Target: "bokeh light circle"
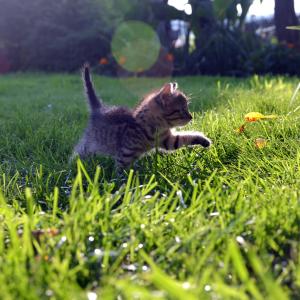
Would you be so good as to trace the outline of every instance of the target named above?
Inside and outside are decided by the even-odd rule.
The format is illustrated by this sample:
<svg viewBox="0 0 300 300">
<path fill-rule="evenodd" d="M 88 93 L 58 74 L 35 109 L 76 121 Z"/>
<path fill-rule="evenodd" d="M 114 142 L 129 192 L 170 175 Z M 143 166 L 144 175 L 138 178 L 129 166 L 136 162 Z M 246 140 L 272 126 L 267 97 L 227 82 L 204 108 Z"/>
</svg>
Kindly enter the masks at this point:
<svg viewBox="0 0 300 300">
<path fill-rule="evenodd" d="M 112 40 L 112 54 L 120 66 L 124 69 L 131 72 L 143 72 L 149 69 L 154 65 L 158 58 L 160 50 L 160 41 L 155 31 L 149 25 L 139 21 L 125 21 L 116 30 Z"/>
</svg>

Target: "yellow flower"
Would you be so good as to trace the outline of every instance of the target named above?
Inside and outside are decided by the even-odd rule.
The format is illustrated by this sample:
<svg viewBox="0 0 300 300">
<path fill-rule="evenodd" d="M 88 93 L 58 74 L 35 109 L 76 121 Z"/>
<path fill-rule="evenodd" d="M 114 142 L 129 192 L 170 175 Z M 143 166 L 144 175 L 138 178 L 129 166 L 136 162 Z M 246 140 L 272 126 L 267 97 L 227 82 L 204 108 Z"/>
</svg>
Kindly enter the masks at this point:
<svg viewBox="0 0 300 300">
<path fill-rule="evenodd" d="M 262 138 L 258 138 L 255 140 L 255 144 L 256 148 L 261 149 L 265 147 L 266 147 L 267 143 L 268 142 L 264 139 Z"/>
<path fill-rule="evenodd" d="M 278 117 L 277 115 L 264 115 L 258 112 L 251 112 L 247 114 L 244 117 L 247 122 L 253 122 L 264 119 L 274 119 Z"/>
<path fill-rule="evenodd" d="M 243 124 L 243 125 L 235 130 L 237 133 L 243 133 L 245 130 L 245 124 Z"/>
</svg>

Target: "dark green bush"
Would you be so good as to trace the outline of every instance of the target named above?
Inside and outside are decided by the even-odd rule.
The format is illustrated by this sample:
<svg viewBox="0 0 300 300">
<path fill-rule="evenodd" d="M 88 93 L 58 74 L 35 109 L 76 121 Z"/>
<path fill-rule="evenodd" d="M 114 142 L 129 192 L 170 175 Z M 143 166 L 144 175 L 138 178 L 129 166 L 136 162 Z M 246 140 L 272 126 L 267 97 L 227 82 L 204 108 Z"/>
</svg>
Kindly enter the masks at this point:
<svg viewBox="0 0 300 300">
<path fill-rule="evenodd" d="M 234 76 L 244 76 L 250 74 L 252 71 L 252 67 L 249 63 L 249 54 L 262 46 L 261 40 L 253 33 L 243 32 L 238 29 L 232 30 L 220 27 L 215 29 L 211 35 L 205 41 L 202 46 L 197 49 L 192 53 L 187 61 L 187 71 L 193 74 L 214 74 Z"/>
<path fill-rule="evenodd" d="M 247 76 L 253 74 L 277 74 L 300 75 L 300 51 L 292 45 L 287 45 L 273 44 L 263 40 L 252 32 L 244 32 L 238 29 L 233 30 L 219 27 L 212 34 L 205 39 L 202 45 L 196 49 L 185 59 L 183 51 L 175 51 L 176 74 L 180 75 L 189 74 L 199 74 L 235 76 Z"/>
<path fill-rule="evenodd" d="M 84 61 L 96 62 L 101 57 L 106 55 L 109 51 L 109 29 L 106 25 L 105 18 L 105 14 L 101 9 L 101 5 L 97 2 L 93 0 L 57 0 L 53 1 L 43 0 L 0 0 L 0 44 L 5 50 L 13 70 L 41 69 L 48 71 L 72 71 L 78 69 Z"/>
<path fill-rule="evenodd" d="M 182 20 L 183 16 L 165 4 L 159 5 L 150 0 L 57 0 L 53 1 L 45 0 L 0 0 L 0 72 L 26 70 L 61 71 L 71 72 L 79 69 L 86 60 L 97 66 L 96 71 L 106 75 L 116 75 L 120 69 L 114 59 L 110 48 L 111 38 L 116 27 L 124 20 L 139 20 L 147 23 L 159 32 L 158 27 L 171 19 L 178 18 Z M 250 31 L 246 32 L 242 30 L 243 26 L 235 26 L 236 22 L 235 17 L 230 22 L 218 21 L 213 16 L 206 28 L 201 22 L 203 16 L 198 17 L 195 9 L 195 16 L 189 22 L 196 35 L 196 50 L 189 54 L 186 48 L 176 49 L 170 49 L 172 44 L 165 35 L 160 32 L 160 39 L 165 51 L 174 55 L 174 75 L 208 74 L 213 75 L 246 76 L 254 73 L 261 74 L 283 74 L 300 75 L 300 50 L 290 49 L 286 46 L 269 44 Z M 152 68 L 146 75 L 161 75 L 161 68 Z M 101 59 L 105 59 L 104 63 L 100 63 Z M 170 74 L 171 67 L 166 74 Z"/>
<path fill-rule="evenodd" d="M 258 49 L 250 54 L 249 59 L 249 63 L 252 67 L 252 72 L 259 74 L 279 74 L 300 75 L 300 54 L 299 50 L 294 49 L 287 46 L 289 45 L 269 44 L 263 47 Z"/>
</svg>

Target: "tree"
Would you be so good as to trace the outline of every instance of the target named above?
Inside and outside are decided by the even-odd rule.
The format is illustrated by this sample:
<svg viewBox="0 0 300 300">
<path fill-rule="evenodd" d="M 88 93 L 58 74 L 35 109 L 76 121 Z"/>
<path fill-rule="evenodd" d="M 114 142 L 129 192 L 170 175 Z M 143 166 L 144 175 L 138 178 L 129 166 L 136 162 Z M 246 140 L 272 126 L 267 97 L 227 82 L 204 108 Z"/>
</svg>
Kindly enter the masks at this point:
<svg viewBox="0 0 300 300">
<path fill-rule="evenodd" d="M 54 1 L 40 0 L 0 0 L 0 47 L 5 54 L 10 64 L 12 70 L 19 70 L 36 69 L 48 71 L 71 71 L 78 70 L 85 61 L 96 62 L 102 57 L 109 53 L 110 43 L 109 36 L 112 30 L 109 26 L 111 18 L 103 5 L 102 6 L 94 0 L 58 0 Z"/>
<path fill-rule="evenodd" d="M 298 44 L 299 42 L 299 32 L 297 31 L 289 30 L 285 28 L 288 26 L 295 26 L 299 24 L 299 22 L 296 15 L 294 5 L 294 0 L 275 0 L 275 14 L 274 16 L 275 18 L 276 34 L 279 41 L 282 42 L 294 44 Z"/>
</svg>

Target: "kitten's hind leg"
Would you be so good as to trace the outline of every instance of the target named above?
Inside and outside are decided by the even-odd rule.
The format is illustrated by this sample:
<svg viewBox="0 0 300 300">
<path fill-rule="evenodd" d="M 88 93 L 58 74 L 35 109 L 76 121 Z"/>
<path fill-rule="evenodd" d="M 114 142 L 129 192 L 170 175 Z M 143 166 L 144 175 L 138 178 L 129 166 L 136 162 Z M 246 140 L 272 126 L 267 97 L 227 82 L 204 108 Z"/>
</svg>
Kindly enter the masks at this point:
<svg viewBox="0 0 300 300">
<path fill-rule="evenodd" d="M 77 158 L 81 157 L 74 151 L 73 152 L 70 157 L 68 161 L 69 165 L 70 164 L 77 160 Z"/>
<path fill-rule="evenodd" d="M 95 150 L 94 153 L 91 148 L 90 150 L 89 144 L 87 144 L 84 140 L 80 142 L 77 144 L 74 150 L 73 158 L 74 157 L 80 157 L 82 159 L 86 158 L 88 155 L 95 154 Z"/>
<path fill-rule="evenodd" d="M 124 170 L 124 169 L 128 169 L 132 166 L 134 161 L 139 157 L 139 154 L 135 152 L 130 152 L 123 150 L 125 151 L 120 151 L 118 155 L 115 159 L 116 161 L 117 169 Z"/>
<path fill-rule="evenodd" d="M 124 170 L 129 169 L 130 165 L 131 167 L 132 161 L 126 161 L 122 158 L 118 157 L 116 160 L 116 164 L 117 170 L 122 172 Z"/>
</svg>

